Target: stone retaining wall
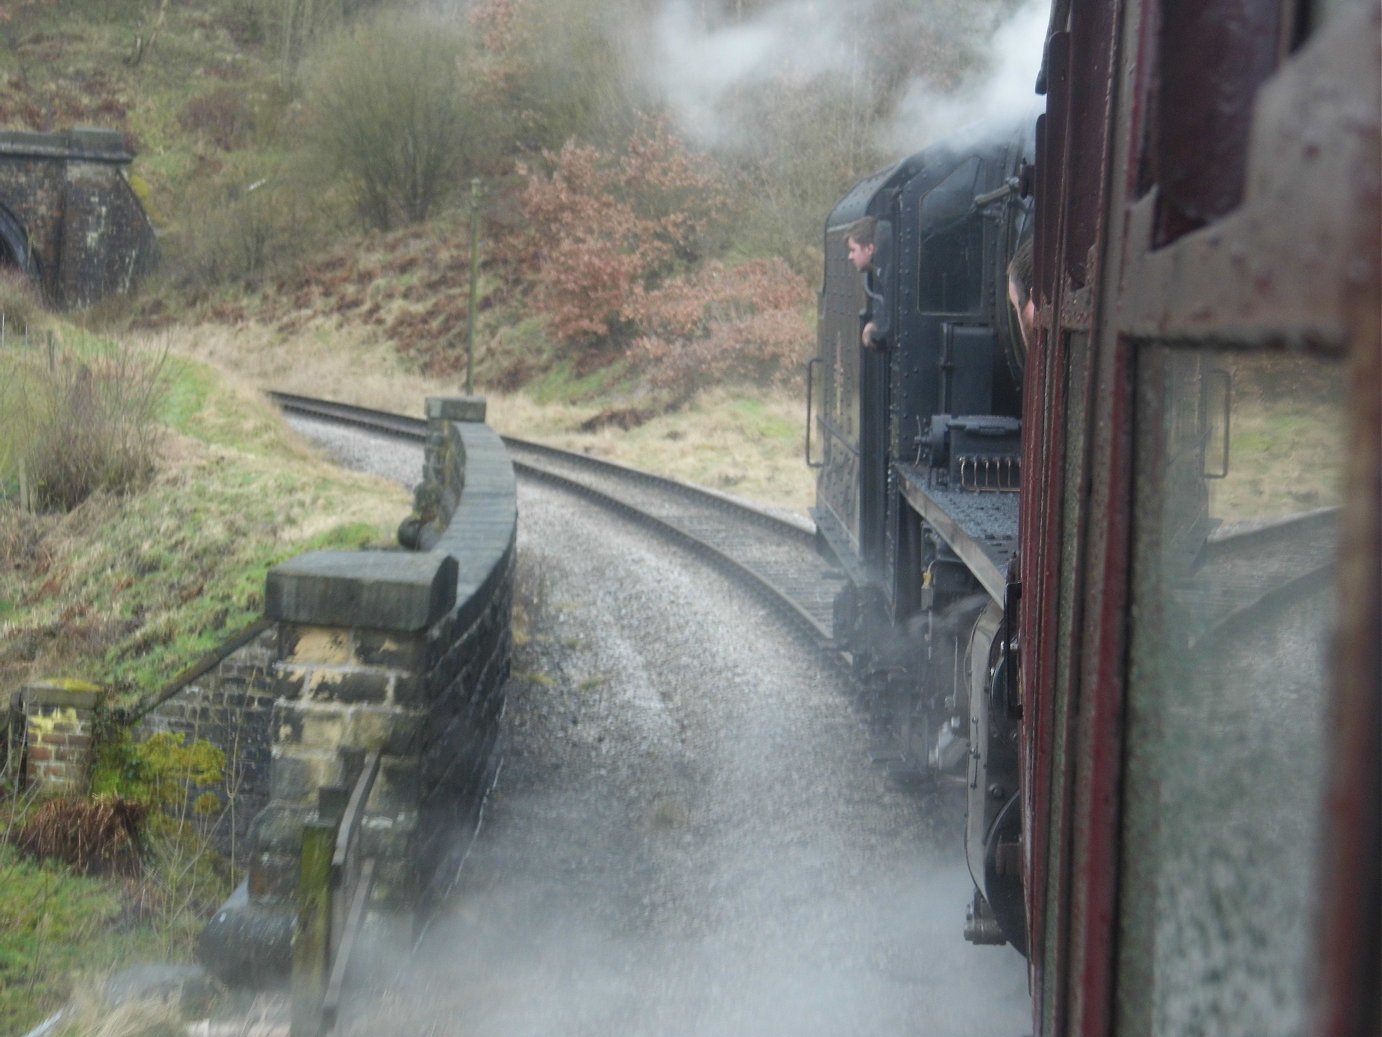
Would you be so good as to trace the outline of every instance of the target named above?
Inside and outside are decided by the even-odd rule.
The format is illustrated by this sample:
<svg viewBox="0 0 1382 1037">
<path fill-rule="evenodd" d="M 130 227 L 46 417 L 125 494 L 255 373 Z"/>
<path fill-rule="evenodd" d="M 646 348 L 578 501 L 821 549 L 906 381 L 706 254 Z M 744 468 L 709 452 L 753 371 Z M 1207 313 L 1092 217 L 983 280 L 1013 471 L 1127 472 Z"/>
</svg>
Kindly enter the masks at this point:
<svg viewBox="0 0 1382 1037">
<path fill-rule="evenodd" d="M 271 724 L 277 694 L 271 671 L 278 647 L 275 628 L 252 629 L 247 641 L 222 656 L 176 690 L 136 710 L 135 740 L 166 732 L 180 734 L 190 741 L 204 738 L 226 753 L 223 781 L 211 789 L 221 801 L 222 809 L 214 820 L 210 833 L 217 850 L 243 863 L 251 821 L 268 804 L 273 733 Z"/>
<path fill-rule="evenodd" d="M 376 858 L 376 901 L 424 910 L 448 885 L 465 850 L 497 765 L 496 746 L 511 647 L 510 623 L 516 527 L 516 489 L 512 467 L 499 437 L 485 425 L 483 399 L 428 399 L 430 431 L 421 498 L 437 504 L 413 526 L 421 551 L 313 552 L 272 569 L 266 587 L 266 615 L 274 624 L 268 670 L 273 694 L 268 803 L 251 825 L 248 885 L 218 915 L 203 937 L 204 958 L 229 983 L 261 983 L 285 976 L 302 825 L 315 816 L 318 789 L 348 782 L 350 761 L 358 761 L 359 751 L 382 750 L 381 772 L 367 806 L 363 853 Z"/>
</svg>

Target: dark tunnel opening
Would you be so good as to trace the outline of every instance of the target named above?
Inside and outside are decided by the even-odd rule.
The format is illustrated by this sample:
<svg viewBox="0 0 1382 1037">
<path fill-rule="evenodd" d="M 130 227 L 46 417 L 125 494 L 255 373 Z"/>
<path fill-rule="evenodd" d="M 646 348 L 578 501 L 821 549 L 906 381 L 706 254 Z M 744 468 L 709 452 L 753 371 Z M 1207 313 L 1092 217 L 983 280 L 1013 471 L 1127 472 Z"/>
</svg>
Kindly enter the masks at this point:
<svg viewBox="0 0 1382 1037">
<path fill-rule="evenodd" d="M 5 206 L 0 205 L 0 268 L 12 267 L 35 279 L 38 275 L 37 258 L 30 247 L 27 234 L 23 226 Z"/>
</svg>

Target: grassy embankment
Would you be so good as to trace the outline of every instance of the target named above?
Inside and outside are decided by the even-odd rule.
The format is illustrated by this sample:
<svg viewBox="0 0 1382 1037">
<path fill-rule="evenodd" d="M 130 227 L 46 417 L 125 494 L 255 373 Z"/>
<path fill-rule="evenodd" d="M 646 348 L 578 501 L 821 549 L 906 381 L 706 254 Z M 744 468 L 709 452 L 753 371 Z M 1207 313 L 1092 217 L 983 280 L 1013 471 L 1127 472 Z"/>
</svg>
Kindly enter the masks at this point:
<svg viewBox="0 0 1382 1037">
<path fill-rule="evenodd" d="M 0 503 L 0 625 L 0 671 L 8 688 L 38 676 L 78 676 L 110 683 L 125 703 L 149 693 L 260 613 L 264 575 L 274 562 L 312 548 L 387 543 L 409 504 L 405 489 L 338 470 L 298 441 L 254 391 L 253 380 L 416 414 L 426 393 L 455 392 L 456 386 L 399 371 L 387 352 L 344 353 L 323 338 L 286 345 L 251 333 L 205 328 L 167 331 L 141 345 L 152 359 L 169 348 L 163 367 L 169 388 L 163 408 L 158 468 L 147 488 L 122 498 L 99 493 L 65 515 L 30 515 Z M 129 911 L 127 880 L 80 878 L 55 865 L 20 860 L 9 846 L 0 849 L 0 1028 L 16 1031 L 39 1020 L 67 995 L 74 970 L 97 971 L 147 957 L 180 957 L 190 952 L 198 921 L 184 917 L 164 929 Z M 725 391 L 707 394 L 698 406 L 654 419 L 634 430 L 578 431 L 599 405 L 544 403 L 519 395 L 491 397 L 491 421 L 502 430 L 589 450 L 770 502 L 792 500 L 795 476 L 796 417 L 790 399 L 760 401 Z M 12 344 L 0 360 L 11 376 L 16 365 L 45 361 L 39 350 L 26 355 Z M 69 328 L 59 351 L 105 349 Z M 245 375 L 232 377 L 213 363 L 237 360 Z M 7 797 L 2 806 L 11 819 L 26 805 Z M 725 480 L 726 458 L 733 459 L 743 478 Z M 297 358 L 283 371 L 285 351 Z"/>
<path fill-rule="evenodd" d="M 483 377 L 477 377 L 476 393 L 487 396 L 489 423 L 501 433 L 538 440 L 567 449 L 583 451 L 801 513 L 810 502 L 813 483 L 801 455 L 805 403 L 789 391 L 726 386 L 705 389 L 686 406 L 656 415 L 631 430 L 597 420 L 609 408 L 611 397 L 554 366 L 546 380 L 520 392 L 487 390 Z M 260 387 L 335 399 L 420 417 L 425 396 L 461 393 L 457 379 L 429 377 L 411 370 L 391 351 L 363 340 L 349 329 L 330 330 L 325 326 L 286 338 L 271 328 L 255 324 L 233 327 L 203 324 L 193 328 L 174 328 L 149 338 L 177 353 L 236 370 L 238 377 Z"/>
<path fill-rule="evenodd" d="M 0 504 L 0 621 L 5 631 L 0 666 L 7 688 L 37 676 L 78 676 L 110 683 L 126 703 L 152 691 L 259 614 L 265 571 L 277 560 L 317 547 L 386 543 L 409 506 L 405 489 L 340 471 L 296 440 L 254 390 L 256 384 L 346 399 L 402 412 L 419 413 L 424 395 L 459 391 L 454 382 L 410 373 L 392 352 L 319 327 L 287 340 L 250 324 L 236 328 L 203 325 L 148 334 L 127 347 L 163 365 L 168 391 L 161 410 L 158 467 L 148 487 L 127 496 L 95 495 L 65 515 L 35 515 Z M 554 379 L 544 395 L 491 394 L 490 419 L 499 430 L 588 450 L 771 503 L 801 506 L 807 481 L 795 455 L 799 436 L 795 400 L 712 389 L 690 407 L 652 419 L 635 429 L 579 430 L 603 404 L 558 402 L 571 388 Z M 66 996 L 73 969 L 96 970 L 146 957 L 189 954 L 197 920 L 185 918 L 162 930 L 129 912 L 127 880 L 75 878 L 58 866 L 21 861 L 6 846 L 0 868 L 0 1026 L 17 1030 L 36 1021 Z M 60 355 L 112 349 L 68 325 L 57 325 Z M 46 364 L 46 352 L 31 346 L 27 353 L 12 341 L 0 358 L 10 377 L 20 367 Z M 9 798 L 4 807 L 12 816 L 22 805 Z M 67 904 L 89 904 L 69 919 Z M 727 479 L 727 458 L 737 474 Z"/>
<path fill-rule="evenodd" d="M 159 365 L 166 389 L 159 412 L 155 471 L 145 486 L 125 494 L 96 493 L 65 514 L 33 514 L 16 507 L 12 472 L 0 503 L 0 669 L 7 690 L 33 678 L 74 676 L 108 684 L 123 705 L 155 690 L 261 613 L 265 572 L 277 561 L 314 548 L 387 544 L 410 503 L 404 487 L 339 470 L 298 440 L 250 387 L 189 358 L 143 353 L 143 362 Z M 60 865 L 23 860 L 8 842 L 34 804 L 15 792 L 7 774 L 0 801 L 0 908 L 0 1032 L 23 1032 L 67 998 L 75 970 L 91 973 L 143 959 L 183 958 L 191 953 L 205 903 L 188 903 L 176 877 L 150 869 L 140 878 L 80 878 Z M 0 356 L 0 381 L 12 390 L 47 368 L 46 350 L 25 349 L 12 339 Z M 57 324 L 59 364 L 135 348 L 96 341 L 68 326 Z M 0 455 L 13 455 L 22 431 L 10 425 Z"/>
</svg>

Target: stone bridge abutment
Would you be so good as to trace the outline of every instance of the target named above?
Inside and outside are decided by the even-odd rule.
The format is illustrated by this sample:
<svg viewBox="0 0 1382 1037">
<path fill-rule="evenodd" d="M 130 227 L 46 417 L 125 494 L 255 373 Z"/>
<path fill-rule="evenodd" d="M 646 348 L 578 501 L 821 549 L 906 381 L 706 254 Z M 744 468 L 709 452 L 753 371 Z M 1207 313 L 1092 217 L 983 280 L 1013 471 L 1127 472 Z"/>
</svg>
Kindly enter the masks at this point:
<svg viewBox="0 0 1382 1037">
<path fill-rule="evenodd" d="M 109 130 L 77 129 L 59 133 L 0 132 L 0 264 L 15 267 L 31 276 L 51 304 L 64 309 L 82 308 L 110 295 L 126 292 L 155 265 L 157 251 L 154 229 L 124 173 L 135 156 L 118 133 Z"/>
</svg>

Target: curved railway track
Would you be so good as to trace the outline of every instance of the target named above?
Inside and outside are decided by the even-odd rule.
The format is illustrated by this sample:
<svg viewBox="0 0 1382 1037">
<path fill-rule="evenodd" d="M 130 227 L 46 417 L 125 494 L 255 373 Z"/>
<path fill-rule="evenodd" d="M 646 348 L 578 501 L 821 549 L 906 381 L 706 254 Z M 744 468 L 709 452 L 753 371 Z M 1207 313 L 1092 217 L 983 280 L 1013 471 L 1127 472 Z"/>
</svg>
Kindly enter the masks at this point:
<svg viewBox="0 0 1382 1037">
<path fill-rule="evenodd" d="M 603 460 L 504 436 L 516 472 L 588 498 L 688 548 L 731 575 L 744 581 L 792 621 L 817 648 L 835 654 L 831 631 L 833 598 L 843 583 L 843 575 L 829 570 L 816 551 L 813 531 L 716 493 Z M 270 398 L 286 412 L 353 426 L 414 441 L 426 440 L 428 423 L 420 419 L 289 394 L 271 393 Z"/>
</svg>

